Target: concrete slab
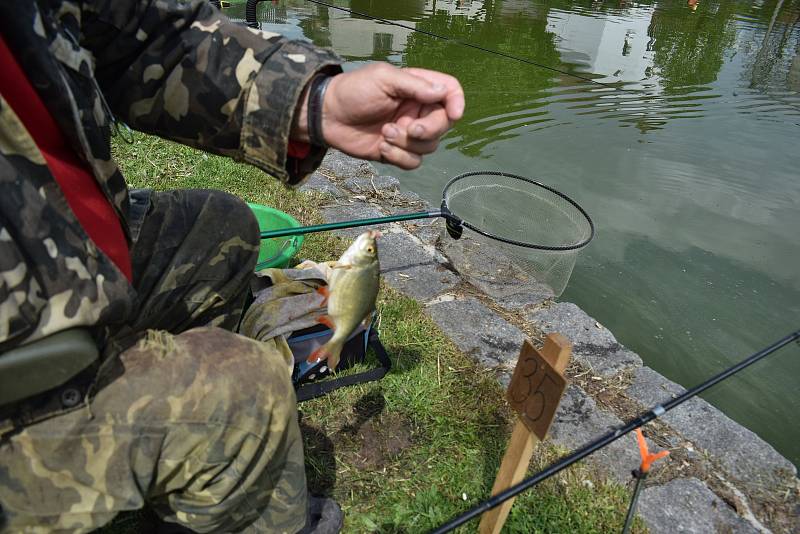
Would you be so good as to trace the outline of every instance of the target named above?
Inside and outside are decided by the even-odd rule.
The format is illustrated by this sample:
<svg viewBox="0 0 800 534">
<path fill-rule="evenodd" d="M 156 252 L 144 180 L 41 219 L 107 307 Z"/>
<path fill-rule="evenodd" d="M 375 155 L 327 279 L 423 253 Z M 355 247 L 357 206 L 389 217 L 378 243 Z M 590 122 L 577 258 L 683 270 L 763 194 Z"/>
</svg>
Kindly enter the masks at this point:
<svg viewBox="0 0 800 534">
<path fill-rule="evenodd" d="M 517 310 L 538 304 L 553 296 L 552 291 L 547 286 L 536 281 L 532 276 L 525 272 L 499 248 L 484 240 L 465 235 L 456 241 L 448 235 L 442 222 L 438 243 L 442 252 L 449 260 L 457 271 L 470 283 L 479 289 L 501 306 L 510 310 Z"/>
<path fill-rule="evenodd" d="M 555 443 L 571 451 L 585 445 L 623 423 L 612 414 L 600 410 L 593 399 L 581 388 L 571 384 L 565 392 L 549 433 L 550 439 Z M 635 437 L 632 435 L 623 437 L 591 455 L 588 460 L 619 482 L 624 484 L 631 480 L 631 471 L 639 466 L 640 460 Z"/>
<path fill-rule="evenodd" d="M 421 202 L 430 205 L 430 203 L 426 201 L 421 197 L 417 194 L 411 191 L 400 191 L 400 195 L 405 201 L 410 202 Z"/>
<path fill-rule="evenodd" d="M 575 304 L 566 302 L 558 302 L 540 310 L 536 310 L 533 314 L 529 315 L 529 319 L 539 324 L 553 327 L 570 339 L 574 346 L 591 345 L 607 348 L 617 347 L 620 345 L 612 333 L 587 314 Z"/>
<path fill-rule="evenodd" d="M 559 332 L 566 336 L 573 344 L 573 355 L 578 362 L 593 369 L 594 373 L 603 376 L 611 376 L 628 369 L 640 367 L 642 363 L 641 358 L 618 343 L 611 332 L 597 322 L 573 303 L 559 303 L 535 310 L 526 316 L 527 320 L 545 332 Z"/>
<path fill-rule="evenodd" d="M 366 176 L 356 175 L 346 179 L 344 183 L 345 187 L 350 190 L 357 193 L 361 192 L 388 191 L 399 190 L 399 179 L 389 176 Z"/>
<path fill-rule="evenodd" d="M 426 244 L 432 246 L 436 246 L 440 236 L 444 224 L 444 220 L 440 218 L 433 218 L 406 222 L 404 225 L 409 231 Z"/>
<path fill-rule="evenodd" d="M 341 198 L 349 195 L 336 186 L 325 176 L 319 173 L 313 173 L 303 185 L 299 187 L 299 190 L 304 192 L 311 191 L 317 191 L 331 196 L 335 198 Z"/>
<path fill-rule="evenodd" d="M 345 179 L 357 176 L 366 177 L 377 176 L 376 168 L 370 162 L 363 160 L 354 158 L 336 150 L 330 149 L 323 160 L 322 166 L 330 171 L 339 178 Z"/>
<path fill-rule="evenodd" d="M 407 296 L 425 302 L 444 292 L 454 288 L 459 282 L 459 278 L 441 264 L 417 241 L 409 234 L 405 232 L 386 232 L 379 240 L 379 254 L 381 265 L 381 271 L 386 282 Z"/>
<path fill-rule="evenodd" d="M 515 364 L 525 336 L 519 329 L 502 319 L 476 299 L 471 298 L 464 300 L 442 301 L 427 305 L 427 312 L 439 326 L 456 344 L 461 351 L 469 355 L 486 367 L 492 369 Z"/>
<path fill-rule="evenodd" d="M 651 534 L 664 534 L 681 533 L 704 534 L 717 532 L 751 534 L 760 532 L 738 515 L 727 503 L 718 497 L 702 482 L 694 477 L 685 479 L 676 479 L 664 485 L 645 488 L 640 496 L 638 512 L 647 525 Z"/>
</svg>

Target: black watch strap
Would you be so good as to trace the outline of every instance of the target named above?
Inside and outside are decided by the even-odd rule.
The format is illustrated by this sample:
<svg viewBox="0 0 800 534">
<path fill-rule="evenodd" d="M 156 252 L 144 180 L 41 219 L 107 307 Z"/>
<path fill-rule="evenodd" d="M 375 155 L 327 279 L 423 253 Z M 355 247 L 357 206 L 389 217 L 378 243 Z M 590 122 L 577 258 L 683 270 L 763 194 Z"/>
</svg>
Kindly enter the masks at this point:
<svg viewBox="0 0 800 534">
<path fill-rule="evenodd" d="M 310 82 L 308 101 L 307 116 L 308 124 L 307 124 L 310 143 L 315 146 L 324 147 L 328 146 L 324 139 L 322 129 L 322 115 L 324 98 L 327 87 L 332 77 L 331 75 L 320 73 L 314 76 Z"/>
</svg>

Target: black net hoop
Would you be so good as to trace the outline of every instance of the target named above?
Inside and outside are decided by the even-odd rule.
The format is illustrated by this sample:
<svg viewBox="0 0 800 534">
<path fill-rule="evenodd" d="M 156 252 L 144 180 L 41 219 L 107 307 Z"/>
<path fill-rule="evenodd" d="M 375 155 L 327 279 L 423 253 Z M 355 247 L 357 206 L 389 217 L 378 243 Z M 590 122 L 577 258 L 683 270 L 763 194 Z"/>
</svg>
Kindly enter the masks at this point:
<svg viewBox="0 0 800 534">
<path fill-rule="evenodd" d="M 443 191 L 442 211 L 447 215 L 455 216 L 460 224 L 479 234 L 496 241 L 529 249 L 557 252 L 578 251 L 587 245 L 595 235 L 595 226 L 587 212 L 573 199 L 549 186 L 525 177 L 500 171 L 471 171 L 452 178 L 446 185 Z"/>
</svg>

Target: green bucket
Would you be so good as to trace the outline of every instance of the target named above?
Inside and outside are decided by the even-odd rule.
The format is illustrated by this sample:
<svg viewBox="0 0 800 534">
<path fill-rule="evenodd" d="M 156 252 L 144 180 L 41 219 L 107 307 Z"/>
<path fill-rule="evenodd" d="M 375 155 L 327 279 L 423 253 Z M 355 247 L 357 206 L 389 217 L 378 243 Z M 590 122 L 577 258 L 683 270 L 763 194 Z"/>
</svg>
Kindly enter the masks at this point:
<svg viewBox="0 0 800 534">
<path fill-rule="evenodd" d="M 290 260 L 299 250 L 304 240 L 304 235 L 266 239 L 262 239 L 257 263 L 255 269 L 257 271 L 268 268 L 284 268 L 288 267 Z M 248 203 L 258 222 L 260 231 L 274 230 L 301 226 L 299 222 L 288 214 L 270 207 L 258 204 Z"/>
</svg>

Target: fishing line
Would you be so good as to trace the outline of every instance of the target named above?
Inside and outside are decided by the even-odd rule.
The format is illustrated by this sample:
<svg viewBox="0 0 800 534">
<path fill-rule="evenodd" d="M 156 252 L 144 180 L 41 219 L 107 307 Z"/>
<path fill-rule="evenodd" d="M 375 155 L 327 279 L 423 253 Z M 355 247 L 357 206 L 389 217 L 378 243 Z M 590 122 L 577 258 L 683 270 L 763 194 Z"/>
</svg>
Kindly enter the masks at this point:
<svg viewBox="0 0 800 534">
<path fill-rule="evenodd" d="M 519 494 L 541 482 L 647 423 L 662 416 L 667 412 L 722 381 L 734 375 L 749 366 L 784 347 L 794 341 L 800 341 L 800 330 L 797 330 L 702 383 L 665 403 L 657 405 L 626 424 L 610 432 L 550 465 L 538 473 L 503 491 L 436 529 L 430 534 L 443 534 L 452 530 L 472 519 L 499 505 L 504 501 Z"/>
<path fill-rule="evenodd" d="M 492 54 L 519 62 L 525 64 L 538 67 L 588 82 L 610 89 L 626 92 L 631 94 L 640 95 L 645 93 L 640 91 L 623 88 L 616 85 L 598 81 L 588 77 L 561 69 L 543 64 L 518 56 L 457 39 L 426 30 L 424 30 L 393 21 L 370 15 L 366 13 L 337 6 L 321 0 L 307 0 L 308 2 L 380 22 L 430 36 L 435 38 Z"/>
</svg>

